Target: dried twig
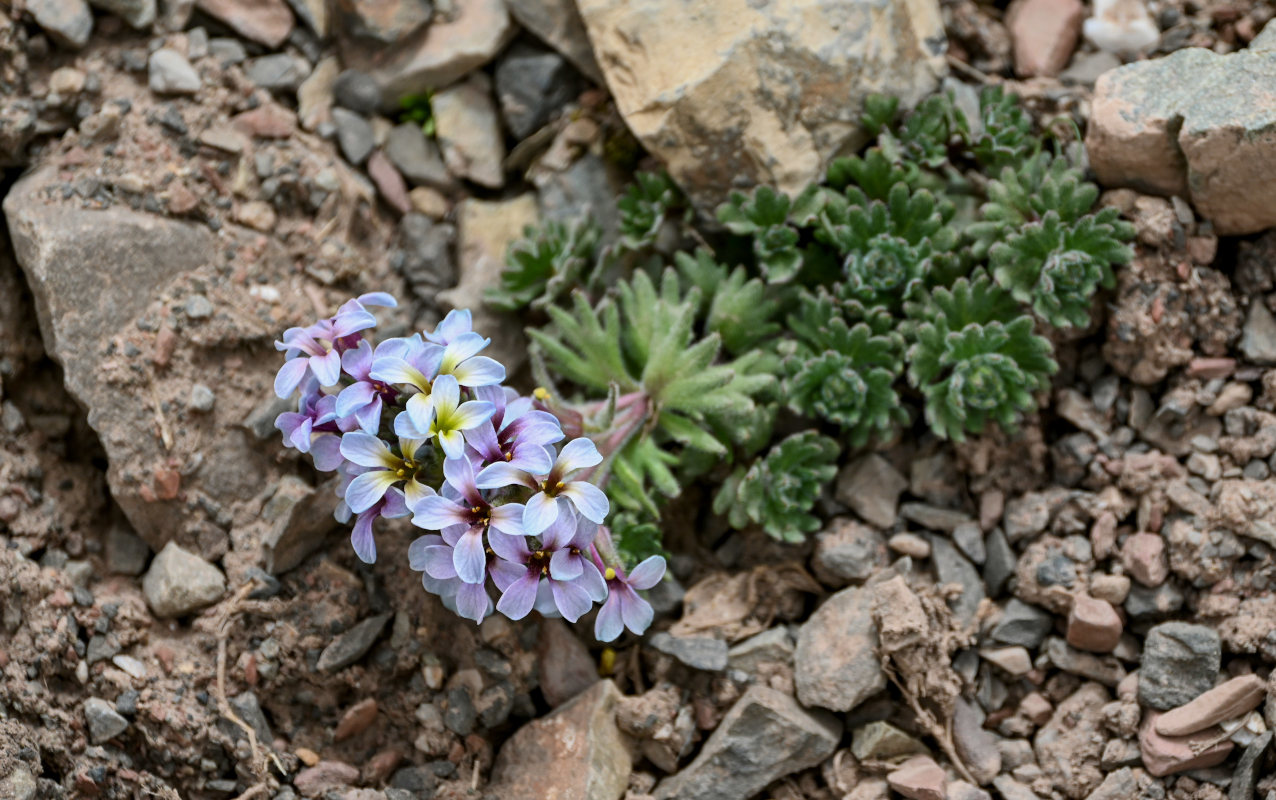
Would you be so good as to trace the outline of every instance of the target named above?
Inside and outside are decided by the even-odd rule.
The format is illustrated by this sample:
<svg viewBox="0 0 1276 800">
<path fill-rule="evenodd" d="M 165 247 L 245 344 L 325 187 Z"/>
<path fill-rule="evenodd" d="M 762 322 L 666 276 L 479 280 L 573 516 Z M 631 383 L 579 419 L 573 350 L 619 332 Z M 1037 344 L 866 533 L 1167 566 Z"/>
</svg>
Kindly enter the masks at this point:
<svg viewBox="0 0 1276 800">
<path fill-rule="evenodd" d="M 882 654 L 882 667 L 884 672 L 905 698 L 918 721 L 937 742 L 950 761 L 965 780 L 974 785 L 979 784 L 956 751 L 951 732 L 951 718 L 941 725 L 929 711 L 924 708 L 916 695 L 900 680 L 888 654 Z"/>
</svg>

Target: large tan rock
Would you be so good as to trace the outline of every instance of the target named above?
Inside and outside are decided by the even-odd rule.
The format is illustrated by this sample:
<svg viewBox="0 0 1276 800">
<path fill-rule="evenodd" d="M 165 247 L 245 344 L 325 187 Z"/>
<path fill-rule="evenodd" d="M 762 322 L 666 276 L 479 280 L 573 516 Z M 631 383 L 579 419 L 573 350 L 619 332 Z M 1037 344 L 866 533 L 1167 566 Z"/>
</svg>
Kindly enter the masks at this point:
<svg viewBox="0 0 1276 800">
<path fill-rule="evenodd" d="M 713 209 L 731 190 L 765 183 L 793 193 L 821 175 L 831 157 L 862 145 L 867 138 L 859 124 L 865 97 L 876 92 L 897 95 L 907 107 L 936 89 L 946 69 L 944 28 L 936 0 L 792 0 L 783 4 L 735 0 L 690 4 L 682 0 L 577 0 L 597 58 L 626 123 L 645 146 L 664 161 L 670 173 L 701 209 Z"/>
<path fill-rule="evenodd" d="M 1100 182 L 1165 196 L 1177 195 L 1189 198 L 1202 216 L 1212 221 L 1218 233 L 1230 235 L 1257 232 L 1276 224 L 1276 51 L 1263 43 L 1244 51 L 1224 56 L 1203 48 L 1186 48 L 1161 59 L 1132 63 L 1104 74 L 1096 84 L 1086 145 L 1092 166 Z"/>
</svg>

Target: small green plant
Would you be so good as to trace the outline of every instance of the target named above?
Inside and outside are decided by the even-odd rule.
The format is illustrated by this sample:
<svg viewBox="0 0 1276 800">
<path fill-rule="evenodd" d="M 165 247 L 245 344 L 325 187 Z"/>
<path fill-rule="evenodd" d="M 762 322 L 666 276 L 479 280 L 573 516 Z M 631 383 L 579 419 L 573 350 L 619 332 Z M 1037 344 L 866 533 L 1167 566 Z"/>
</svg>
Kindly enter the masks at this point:
<svg viewBox="0 0 1276 800">
<path fill-rule="evenodd" d="M 399 98 L 399 122 L 414 122 L 421 127 L 424 134 L 429 138 L 433 138 L 436 133 L 436 124 L 433 116 L 431 103 L 432 92 L 427 92 L 409 94 Z"/>
<path fill-rule="evenodd" d="M 732 194 L 715 212 L 721 228 L 695 228 L 684 196 L 666 175 L 642 174 L 619 202 L 620 231 L 613 243 L 585 233 L 587 226 L 536 230 L 510 250 L 509 266 L 491 301 L 503 308 L 545 309 L 549 324 L 531 329 L 533 373 L 549 390 L 545 406 L 567 417 L 598 444 L 605 459 L 594 474 L 612 500 L 617 546 L 635 554 L 656 552 L 662 504 L 693 484 L 702 484 L 730 526 L 757 528 L 782 541 L 797 541 L 820 524 L 813 508 L 843 452 L 890 440 L 919 421 L 938 437 L 959 440 L 995 425 L 1011 432 L 1032 411 L 1057 369 L 1047 329 L 1087 326 L 1097 290 L 1114 285 L 1114 267 L 1130 260 L 1133 229 L 1113 208 L 1095 209 L 1099 190 L 1035 127 L 1014 96 L 996 87 L 983 89 L 969 117 L 949 95 L 934 95 L 903 114 L 894 98 L 871 98 L 864 109 L 863 128 L 875 138 L 861 153 L 832 160 L 823 179 L 792 196 L 768 186 Z"/>
<path fill-rule="evenodd" d="M 810 513 L 824 486 L 832 480 L 837 470 L 835 462 L 841 450 L 835 441 L 814 431 L 806 431 L 788 437 L 777 444 L 763 457 L 759 458 L 746 470 L 741 466 L 725 481 L 715 498 L 713 508 L 716 513 L 725 514 L 733 527 L 742 528 L 751 523 L 758 525 L 769 535 L 781 541 L 798 542 L 820 527 L 820 520 Z"/>
</svg>

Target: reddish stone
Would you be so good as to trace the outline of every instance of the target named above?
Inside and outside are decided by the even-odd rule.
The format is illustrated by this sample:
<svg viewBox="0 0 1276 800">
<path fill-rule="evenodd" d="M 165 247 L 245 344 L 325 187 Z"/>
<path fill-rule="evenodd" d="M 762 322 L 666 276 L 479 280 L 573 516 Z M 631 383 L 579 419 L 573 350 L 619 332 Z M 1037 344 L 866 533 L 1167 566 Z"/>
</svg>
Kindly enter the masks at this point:
<svg viewBox="0 0 1276 800">
<path fill-rule="evenodd" d="M 890 787 L 900 794 L 913 800 L 944 800 L 946 793 L 946 776 L 944 770 L 934 760 L 927 756 L 915 756 L 887 775 L 887 781 Z"/>
<path fill-rule="evenodd" d="M 274 103 L 265 103 L 257 108 L 237 114 L 230 122 L 238 129 L 252 136 L 271 139 L 289 138 L 295 132 L 297 124 L 295 113 Z"/>
<path fill-rule="evenodd" d="M 1090 531 L 1091 546 L 1096 560 L 1106 559 L 1115 550 L 1117 519 L 1111 511 L 1104 511 L 1096 519 Z"/>
<path fill-rule="evenodd" d="M 197 4 L 200 9 L 223 22 L 244 37 L 272 48 L 278 48 L 287 38 L 295 23 L 294 15 L 285 0 L 198 0 Z"/>
<path fill-rule="evenodd" d="M 1118 645 L 1123 629 L 1122 620 L 1110 603 L 1082 594 L 1075 597 L 1069 614 L 1066 635 L 1067 642 L 1077 648 L 1094 652 L 1109 653 Z"/>
<path fill-rule="evenodd" d="M 1217 357 L 1198 357 L 1190 361 L 1187 369 L 1189 376 L 1210 379 L 1227 378 L 1235 371 L 1236 363 L 1235 358 Z"/>
<path fill-rule="evenodd" d="M 1216 727 L 1185 736 L 1167 737 L 1155 732 L 1156 724 L 1162 713 L 1148 710 L 1139 731 L 1139 745 L 1144 766 L 1153 777 L 1160 777 L 1189 770 L 1216 766 L 1226 760 L 1234 746 L 1232 741 L 1222 736 L 1222 730 Z"/>
<path fill-rule="evenodd" d="M 1266 693 L 1266 682 L 1258 676 L 1252 674 L 1234 678 L 1200 695 L 1191 701 L 1160 716 L 1155 724 L 1155 732 L 1163 736 L 1183 736 L 1199 732 L 1226 720 L 1238 717 L 1252 710 L 1262 703 Z"/>
<path fill-rule="evenodd" d="M 367 164 L 367 171 L 383 197 L 390 205 L 402 214 L 406 214 L 412 208 L 406 184 L 402 176 L 389 160 L 380 150 L 375 150 L 369 158 Z"/>
<path fill-rule="evenodd" d="M 1049 721 L 1053 713 L 1053 707 L 1049 700 L 1037 692 L 1032 692 L 1024 696 L 1019 705 L 1019 712 L 1027 719 L 1038 726 L 1043 725 Z"/>
<path fill-rule="evenodd" d="M 180 491 L 181 477 L 178 471 L 169 467 L 155 468 L 154 475 L 154 485 L 157 496 L 162 499 L 167 500 L 175 499 Z"/>
<path fill-rule="evenodd" d="M 156 336 L 155 345 L 152 360 L 155 365 L 162 368 L 169 364 L 177 343 L 177 333 L 170 325 L 163 324 Z"/>
<path fill-rule="evenodd" d="M 1057 76 L 1068 63 L 1076 46 L 1085 14 L 1085 8 L 1080 0 L 1018 0 L 1007 12 L 1007 26 L 1012 38 L 1015 70 L 1020 77 Z"/>
<path fill-rule="evenodd" d="M 362 775 L 363 783 L 370 785 L 379 785 L 391 775 L 398 766 L 402 759 L 402 754 L 398 749 L 393 748 L 380 752 L 373 756 L 364 767 Z"/>
<path fill-rule="evenodd" d="M 195 209 L 198 205 L 198 197 L 186 187 L 185 183 L 179 180 L 174 182 L 167 191 L 168 207 L 171 212 L 178 215 L 184 215 Z"/>
<path fill-rule="evenodd" d="M 59 588 L 53 591 L 47 598 L 49 605 L 55 608 L 69 608 L 73 603 L 73 598 L 64 590 Z"/>
<path fill-rule="evenodd" d="M 1164 583 L 1169 573 L 1169 569 L 1164 540 L 1160 535 L 1151 533 L 1136 533 L 1127 538 L 1122 547 L 1121 560 L 1126 572 L 1144 586 L 1155 587 Z"/>
<path fill-rule="evenodd" d="M 357 735 L 365 730 L 375 721 L 378 711 L 378 706 L 375 698 L 367 698 L 351 707 L 344 713 L 334 732 L 334 741 L 339 742 Z"/>
</svg>

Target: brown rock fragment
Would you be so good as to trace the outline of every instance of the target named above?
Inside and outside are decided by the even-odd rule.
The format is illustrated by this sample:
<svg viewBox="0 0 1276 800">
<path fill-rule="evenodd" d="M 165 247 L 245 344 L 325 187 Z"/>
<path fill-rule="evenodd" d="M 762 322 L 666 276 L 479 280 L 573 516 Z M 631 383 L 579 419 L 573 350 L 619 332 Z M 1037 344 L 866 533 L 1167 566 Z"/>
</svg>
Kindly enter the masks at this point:
<svg viewBox="0 0 1276 800">
<path fill-rule="evenodd" d="M 1189 770 L 1215 766 L 1226 760 L 1234 746 L 1230 739 L 1221 738 L 1221 729 L 1213 728 L 1185 736 L 1167 737 L 1157 733 L 1156 728 L 1161 713 L 1149 710 L 1139 731 L 1139 743 L 1144 765 L 1152 776 L 1160 777 Z"/>
<path fill-rule="evenodd" d="M 1103 653 L 1111 652 L 1116 646 L 1123 630 L 1123 625 L 1120 617 L 1110 603 L 1085 595 L 1077 595 L 1069 613 L 1066 639 L 1069 644 L 1080 649 Z"/>
<path fill-rule="evenodd" d="M 1123 567 L 1134 579 L 1145 586 L 1154 587 L 1164 583 L 1169 573 L 1168 559 L 1165 550 L 1165 542 L 1162 536 L 1152 533 L 1137 533 L 1130 536 L 1121 547 L 1121 559 Z"/>
<path fill-rule="evenodd" d="M 908 760 L 900 767 L 887 775 L 887 781 L 890 787 L 900 794 L 913 800 L 945 800 L 946 776 L 944 770 L 934 760 L 927 756 L 917 756 Z"/>
<path fill-rule="evenodd" d="M 220 20 L 244 37 L 272 48 L 278 48 L 291 32 L 295 22 L 294 15 L 285 0 L 198 0 L 197 5 L 203 11 Z"/>
<path fill-rule="evenodd" d="M 1200 695 L 1193 700 L 1158 717 L 1155 726 L 1155 732 L 1163 736 L 1182 736 L 1199 732 L 1226 720 L 1236 718 L 1256 708 L 1265 698 L 1265 683 L 1259 676 L 1251 674 L 1234 678 Z"/>
<path fill-rule="evenodd" d="M 1068 63 L 1076 46 L 1085 14 L 1084 5 L 1078 0 L 1020 0 L 1011 6 L 1007 14 L 1007 24 L 1012 38 L 1015 70 L 1020 77 L 1057 76 Z"/>
<path fill-rule="evenodd" d="M 365 730 L 375 721 L 378 711 L 377 701 L 373 698 L 366 698 L 348 709 L 343 715 L 336 728 L 333 735 L 334 741 L 340 742 L 357 735 Z"/>
</svg>

